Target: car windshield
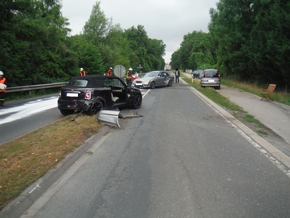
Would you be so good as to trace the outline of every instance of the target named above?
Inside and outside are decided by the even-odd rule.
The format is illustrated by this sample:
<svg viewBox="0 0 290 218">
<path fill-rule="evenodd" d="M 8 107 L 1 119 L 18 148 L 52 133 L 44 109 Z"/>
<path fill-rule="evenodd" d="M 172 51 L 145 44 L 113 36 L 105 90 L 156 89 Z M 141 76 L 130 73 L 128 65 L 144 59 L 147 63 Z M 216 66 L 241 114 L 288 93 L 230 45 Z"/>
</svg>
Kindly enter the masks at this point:
<svg viewBox="0 0 290 218">
<path fill-rule="evenodd" d="M 217 76 L 218 72 L 217 70 L 205 70 L 204 73 L 204 77 L 212 77 L 210 78 L 215 77 L 219 76 L 218 75 Z"/>
<path fill-rule="evenodd" d="M 95 88 L 104 87 L 104 80 L 99 78 L 91 78 L 87 79 L 83 78 L 85 79 L 72 79 L 68 84 L 68 86 L 82 88 Z"/>
<path fill-rule="evenodd" d="M 155 71 L 151 71 L 153 72 L 149 72 L 144 75 L 144 78 L 149 77 L 158 77 L 158 74 L 161 72 Z"/>
<path fill-rule="evenodd" d="M 202 70 L 196 70 L 192 73 L 197 74 L 201 74 L 202 72 Z"/>
<path fill-rule="evenodd" d="M 115 78 L 111 79 L 113 78 L 108 78 L 104 80 L 104 86 L 107 87 L 115 86 L 116 87 L 124 87 L 124 86 L 120 80 Z"/>
</svg>

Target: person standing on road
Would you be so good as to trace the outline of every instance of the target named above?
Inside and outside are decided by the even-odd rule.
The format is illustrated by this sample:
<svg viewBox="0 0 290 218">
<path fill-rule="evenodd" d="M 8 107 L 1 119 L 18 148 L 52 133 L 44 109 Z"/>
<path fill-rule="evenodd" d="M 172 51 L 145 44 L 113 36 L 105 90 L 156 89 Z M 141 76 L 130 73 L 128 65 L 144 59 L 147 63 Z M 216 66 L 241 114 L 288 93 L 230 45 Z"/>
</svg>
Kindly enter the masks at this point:
<svg viewBox="0 0 290 218">
<path fill-rule="evenodd" d="M 180 72 L 178 68 L 177 68 L 175 72 L 176 79 L 176 83 L 179 83 Z"/>
<path fill-rule="evenodd" d="M 133 78 L 132 80 L 133 76 L 133 69 L 131 68 L 129 68 L 128 72 L 126 74 L 127 85 L 130 87 L 132 84 Z"/>
<path fill-rule="evenodd" d="M 80 76 L 86 76 L 86 71 L 82 68 L 80 68 Z"/>
<path fill-rule="evenodd" d="M 5 97 L 6 87 L 7 87 L 5 83 L 6 83 L 6 77 L 5 79 L 4 74 L 1 70 L 0 73 L 0 106 L 3 106 L 4 104 Z"/>
</svg>

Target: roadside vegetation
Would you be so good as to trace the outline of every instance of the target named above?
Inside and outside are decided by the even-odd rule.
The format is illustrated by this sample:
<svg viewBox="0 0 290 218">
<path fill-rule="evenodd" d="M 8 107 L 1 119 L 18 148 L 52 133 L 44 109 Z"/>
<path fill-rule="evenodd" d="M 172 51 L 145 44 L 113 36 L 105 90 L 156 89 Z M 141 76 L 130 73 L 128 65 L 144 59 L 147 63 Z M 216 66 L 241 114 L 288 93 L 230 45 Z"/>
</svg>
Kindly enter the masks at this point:
<svg viewBox="0 0 290 218">
<path fill-rule="evenodd" d="M 21 194 L 27 187 L 41 177 L 51 169 L 55 167 L 66 155 L 72 152 L 89 138 L 98 132 L 102 126 L 97 120 L 96 116 L 78 116 L 73 122 L 72 119 L 76 116 L 74 115 L 64 117 L 53 123 L 29 134 L 9 142 L 0 146 L 0 210 L 10 201 Z"/>
<path fill-rule="evenodd" d="M 190 69 L 194 70 L 210 68 L 214 68 L 218 69 L 224 78 L 233 78 L 239 81 L 252 83 L 267 88 L 268 84 L 272 83 L 277 84 L 276 89 L 280 91 L 289 92 L 290 84 L 290 75 L 289 71 L 290 65 L 290 41 L 289 39 L 290 25 L 288 25 L 290 18 L 290 5 L 289 1 L 238 1 L 218 0 L 216 8 L 211 8 L 210 11 L 211 20 L 208 27 L 209 33 L 194 30 L 184 36 L 179 49 L 172 54 L 171 61 L 171 65 L 173 69 L 177 68 L 183 70 Z M 284 96 L 277 96 L 275 94 L 273 99 L 283 101 Z"/>
<path fill-rule="evenodd" d="M 163 41 L 159 39 L 150 38 L 145 29 L 141 24 L 127 29 L 122 29 L 120 24 L 114 24 L 111 18 L 107 18 L 100 6 L 100 1 L 96 1 L 92 8 L 90 16 L 86 22 L 81 33 L 75 35 L 71 35 L 71 31 L 68 27 L 70 21 L 61 14 L 61 1 L 41 0 L 29 0 L 21 1 L 5 0 L 0 2 L 0 12 L 1 16 L 0 23 L 0 61 L 0 70 L 4 72 L 7 79 L 7 83 L 8 87 L 50 83 L 67 81 L 70 77 L 79 75 L 79 71 L 81 67 L 89 74 L 104 74 L 109 67 L 114 67 L 121 64 L 127 69 L 131 67 L 136 71 L 147 71 L 153 69 L 160 69 L 164 67 L 165 63 L 163 57 L 165 50 L 165 45 Z"/>
</svg>

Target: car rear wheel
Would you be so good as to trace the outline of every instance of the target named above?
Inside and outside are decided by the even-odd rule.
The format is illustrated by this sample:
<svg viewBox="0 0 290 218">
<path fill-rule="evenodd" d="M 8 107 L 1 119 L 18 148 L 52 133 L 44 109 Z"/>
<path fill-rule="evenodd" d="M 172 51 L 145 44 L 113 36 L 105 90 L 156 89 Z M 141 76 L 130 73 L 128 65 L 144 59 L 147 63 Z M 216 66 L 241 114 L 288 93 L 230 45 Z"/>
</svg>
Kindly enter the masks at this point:
<svg viewBox="0 0 290 218">
<path fill-rule="evenodd" d="M 60 109 L 61 114 L 65 116 L 69 115 L 74 113 L 74 110 L 72 110 Z"/>
<path fill-rule="evenodd" d="M 94 103 L 87 112 L 88 115 L 93 115 L 97 113 L 101 110 L 103 109 L 103 102 L 100 100 L 96 100 Z"/>
<path fill-rule="evenodd" d="M 156 88 L 155 87 L 155 82 L 151 82 L 150 87 L 152 89 Z"/>
<path fill-rule="evenodd" d="M 142 96 L 138 94 L 136 95 L 135 95 L 132 106 L 133 109 L 137 109 L 141 107 L 142 101 Z"/>
</svg>

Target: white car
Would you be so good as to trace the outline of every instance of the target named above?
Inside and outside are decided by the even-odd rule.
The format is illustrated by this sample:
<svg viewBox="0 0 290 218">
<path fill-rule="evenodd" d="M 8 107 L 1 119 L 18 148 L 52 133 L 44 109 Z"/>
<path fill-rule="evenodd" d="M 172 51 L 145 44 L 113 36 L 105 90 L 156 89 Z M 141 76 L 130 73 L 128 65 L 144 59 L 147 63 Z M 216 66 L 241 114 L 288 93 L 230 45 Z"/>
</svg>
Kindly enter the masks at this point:
<svg viewBox="0 0 290 218">
<path fill-rule="evenodd" d="M 132 84 L 132 87 L 141 88 L 149 88 L 154 89 L 155 87 L 168 86 L 172 86 L 172 85 L 174 81 L 174 77 L 169 74 L 168 72 L 164 71 L 152 71 L 145 74 L 144 77 L 135 79 Z"/>
</svg>

